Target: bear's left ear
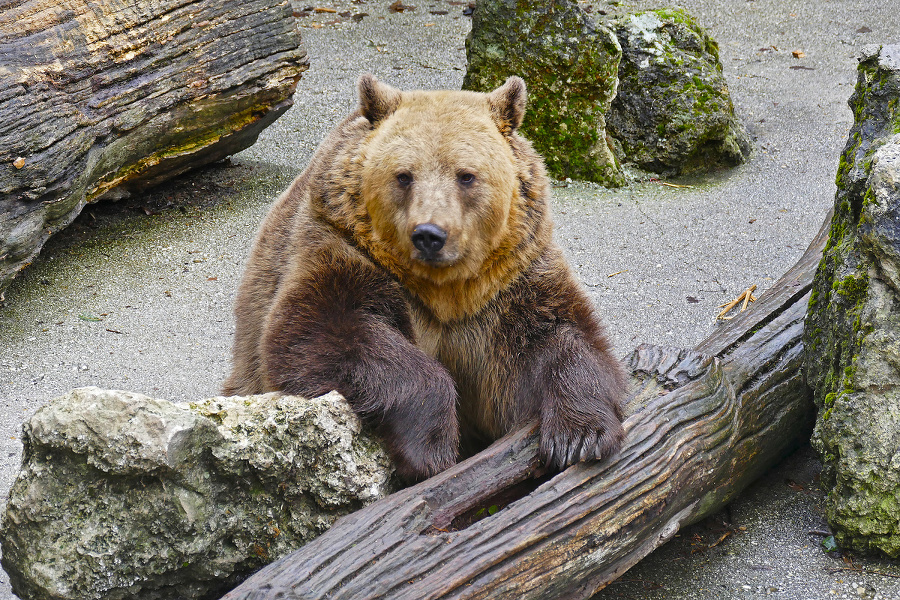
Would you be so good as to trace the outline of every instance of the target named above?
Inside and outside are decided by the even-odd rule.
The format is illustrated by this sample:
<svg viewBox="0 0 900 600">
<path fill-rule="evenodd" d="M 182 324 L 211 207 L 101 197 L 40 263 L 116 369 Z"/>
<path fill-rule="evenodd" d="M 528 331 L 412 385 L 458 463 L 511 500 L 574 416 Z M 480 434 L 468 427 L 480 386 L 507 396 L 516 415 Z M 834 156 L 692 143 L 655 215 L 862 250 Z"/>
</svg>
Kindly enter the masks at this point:
<svg viewBox="0 0 900 600">
<path fill-rule="evenodd" d="M 370 121 L 373 125 L 393 114 L 400 105 L 401 97 L 401 91 L 379 81 L 372 75 L 366 72 L 358 79 L 358 89 L 360 105 L 360 110 L 363 116 Z"/>
<path fill-rule="evenodd" d="M 521 124 L 524 117 L 526 101 L 526 89 L 524 81 L 520 77 L 510 76 L 503 85 L 487 94 L 492 116 L 502 134 L 511 135 Z"/>
</svg>

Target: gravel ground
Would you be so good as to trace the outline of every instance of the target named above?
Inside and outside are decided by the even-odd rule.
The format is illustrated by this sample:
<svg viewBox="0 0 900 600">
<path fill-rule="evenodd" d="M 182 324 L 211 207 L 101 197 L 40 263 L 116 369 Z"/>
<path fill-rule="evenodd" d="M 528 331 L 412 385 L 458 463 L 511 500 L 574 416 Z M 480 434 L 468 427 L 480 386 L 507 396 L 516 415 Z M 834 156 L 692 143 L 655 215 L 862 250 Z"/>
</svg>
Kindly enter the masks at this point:
<svg viewBox="0 0 900 600">
<path fill-rule="evenodd" d="M 74 387 L 90 385 L 131 390 L 174 401 L 214 396 L 227 371 L 233 328 L 231 305 L 251 239 L 269 204 L 303 167 L 326 132 L 355 106 L 355 80 L 365 70 L 400 88 L 459 88 L 465 69 L 464 39 L 471 24 L 459 2 L 427 0 L 400 14 L 388 11 L 388 1 L 322 1 L 317 5 L 338 10 L 298 18 L 312 65 L 298 86 L 295 106 L 261 135 L 257 144 L 229 161 L 191 174 L 129 200 L 88 208 L 9 288 L 0 318 L 0 499 L 5 498 L 19 468 L 21 423 L 41 405 Z M 724 69 L 737 110 L 755 141 L 755 154 L 745 165 L 725 173 L 677 181 L 682 189 L 646 182 L 615 191 L 576 182 L 555 187 L 556 234 L 601 312 L 620 355 L 642 342 L 691 347 L 713 331 L 716 307 L 755 283 L 762 292 L 801 256 L 832 203 L 837 160 L 853 118 L 846 105 L 855 83 L 856 55 L 865 43 L 897 43 L 900 13 L 895 1 L 825 0 L 805 3 L 770 0 L 686 0 L 680 3 L 719 41 Z M 676 599 L 737 599 L 764 595 L 787 599 L 854 598 L 900 598 L 900 568 L 897 564 L 824 553 L 820 544 L 823 529 L 817 461 L 809 448 L 803 448 L 734 501 L 728 510 L 686 530 L 595 598 Z M 594 11 L 632 11 L 665 5 L 631 0 L 615 6 L 594 2 Z M 0 600 L 14 599 L 5 574 L 0 571 Z"/>
</svg>

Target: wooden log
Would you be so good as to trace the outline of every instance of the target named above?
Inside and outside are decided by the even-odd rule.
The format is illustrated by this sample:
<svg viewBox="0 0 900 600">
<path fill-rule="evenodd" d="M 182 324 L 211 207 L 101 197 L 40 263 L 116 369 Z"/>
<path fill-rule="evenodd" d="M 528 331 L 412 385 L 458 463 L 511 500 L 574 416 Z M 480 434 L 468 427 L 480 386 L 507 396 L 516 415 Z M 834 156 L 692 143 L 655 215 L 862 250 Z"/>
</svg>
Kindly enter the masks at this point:
<svg viewBox="0 0 900 600">
<path fill-rule="evenodd" d="M 251 146 L 261 130 L 291 106 L 294 89 L 307 64 L 288 0 L 104 0 L 60 3 L 56 0 L 22 0 L 5 4 L 0 11 L 0 295 L 15 274 L 32 260 L 48 237 L 70 223 L 86 204 L 102 197 L 115 198 Z"/>
<path fill-rule="evenodd" d="M 531 599 L 586 598 L 607 585 L 682 528 L 718 510 L 809 435 L 814 408 L 801 371 L 803 323 L 812 279 L 827 237 L 827 221 L 801 260 L 747 311 L 731 321 L 691 351 L 642 345 L 627 359 L 634 381 L 622 452 L 602 462 L 578 464 L 555 476 L 544 474 L 537 458 L 538 439 L 534 428 L 516 432 L 447 471 L 341 519 L 321 537 L 258 572 L 224 598 L 228 599 L 403 598 Z M 495 505 L 501 510 L 477 521 L 474 513 Z"/>
</svg>

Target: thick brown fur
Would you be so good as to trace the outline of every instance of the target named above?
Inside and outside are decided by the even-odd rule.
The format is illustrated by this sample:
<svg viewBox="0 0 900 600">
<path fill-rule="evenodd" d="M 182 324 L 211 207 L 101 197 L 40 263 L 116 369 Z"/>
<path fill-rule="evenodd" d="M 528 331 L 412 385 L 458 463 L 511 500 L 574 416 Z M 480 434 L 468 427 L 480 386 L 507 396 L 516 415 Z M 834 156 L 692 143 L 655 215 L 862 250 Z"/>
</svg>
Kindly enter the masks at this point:
<svg viewBox="0 0 900 600">
<path fill-rule="evenodd" d="M 491 441 L 534 418 L 540 421 L 542 457 L 558 470 L 580 460 L 600 458 L 617 450 L 623 435 L 621 402 L 625 379 L 589 301 L 552 240 L 548 201 L 551 194 L 542 161 L 527 141 L 516 133 L 525 111 L 525 83 L 514 77 L 489 95 L 470 92 L 401 92 L 364 74 L 359 81 L 360 109 L 343 121 L 321 145 L 307 168 L 276 202 L 258 233 L 237 298 L 234 367 L 223 388 L 226 394 L 249 394 L 275 390 L 311 396 L 337 389 L 384 438 L 403 476 L 414 479 L 430 476 L 456 463 L 461 432 L 470 440 Z M 434 250 L 414 241 L 423 224 L 444 236 Z"/>
</svg>

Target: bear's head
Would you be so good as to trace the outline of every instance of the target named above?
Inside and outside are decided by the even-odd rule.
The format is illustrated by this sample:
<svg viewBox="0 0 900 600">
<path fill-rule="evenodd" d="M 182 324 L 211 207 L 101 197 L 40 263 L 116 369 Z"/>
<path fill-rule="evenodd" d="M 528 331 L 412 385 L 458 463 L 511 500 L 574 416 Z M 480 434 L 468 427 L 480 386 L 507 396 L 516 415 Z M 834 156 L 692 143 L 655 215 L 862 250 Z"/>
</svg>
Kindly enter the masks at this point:
<svg viewBox="0 0 900 600">
<path fill-rule="evenodd" d="M 503 279 L 508 270 L 526 265 L 529 256 L 515 255 L 524 249 L 523 242 L 538 240 L 537 229 L 543 229 L 543 204 L 537 208 L 535 198 L 523 198 L 530 179 L 546 180 L 540 160 L 516 131 L 522 122 L 525 108 L 525 84 L 519 77 L 510 77 L 505 84 L 488 94 L 464 91 L 424 91 L 402 92 L 363 74 L 359 81 L 360 113 L 371 125 L 371 131 L 360 147 L 359 160 L 361 200 L 370 221 L 371 240 L 366 244 L 377 258 L 422 297 L 438 294 L 445 300 L 451 290 L 434 291 L 435 286 L 457 286 L 456 294 L 484 296 L 485 278 Z M 537 200 L 545 201 L 542 185 Z M 467 281 L 472 290 L 463 290 Z"/>
</svg>

